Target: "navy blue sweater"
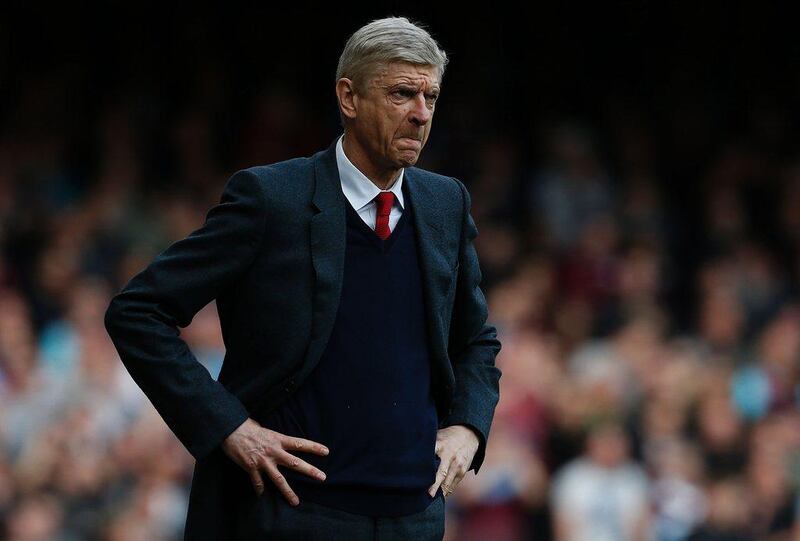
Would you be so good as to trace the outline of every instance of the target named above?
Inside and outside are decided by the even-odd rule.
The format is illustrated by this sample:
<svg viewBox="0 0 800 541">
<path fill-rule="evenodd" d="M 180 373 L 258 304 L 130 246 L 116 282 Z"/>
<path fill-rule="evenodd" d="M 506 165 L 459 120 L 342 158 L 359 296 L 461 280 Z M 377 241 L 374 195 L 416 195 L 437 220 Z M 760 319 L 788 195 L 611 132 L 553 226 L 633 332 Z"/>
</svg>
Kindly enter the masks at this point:
<svg viewBox="0 0 800 541">
<path fill-rule="evenodd" d="M 423 293 L 416 247 L 411 202 L 403 184 L 405 208 L 391 235 L 384 241 L 365 223 L 346 200 L 347 238 L 343 287 L 339 309 L 327 347 L 315 369 L 292 396 L 267 416 L 262 425 L 288 435 L 303 437 L 325 444 L 331 450 L 329 456 L 290 451 L 325 472 L 328 479 L 319 481 L 285 466 L 279 468 L 300 498 L 350 512 L 370 516 L 400 516 L 422 511 L 433 501 L 426 491 L 433 483 L 440 460 L 434 451 L 438 421 L 432 392 Z"/>
</svg>

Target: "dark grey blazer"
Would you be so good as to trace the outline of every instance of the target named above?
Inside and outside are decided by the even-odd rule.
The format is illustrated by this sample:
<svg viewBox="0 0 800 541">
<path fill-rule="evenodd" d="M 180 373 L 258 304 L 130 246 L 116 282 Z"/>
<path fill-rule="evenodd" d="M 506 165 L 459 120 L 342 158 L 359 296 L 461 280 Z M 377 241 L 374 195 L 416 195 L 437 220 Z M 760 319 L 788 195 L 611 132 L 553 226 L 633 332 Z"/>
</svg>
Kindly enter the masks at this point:
<svg viewBox="0 0 800 541">
<path fill-rule="evenodd" d="M 237 171 L 226 183 L 219 203 L 208 211 L 203 225 L 185 238 L 173 243 L 132 279 L 112 299 L 105 315 L 105 326 L 127 370 L 196 461 L 186 534 L 214 538 L 214 531 L 232 533 L 223 508 L 236 515 L 238 499 L 255 497 L 248 475 L 222 452 L 219 444 L 249 416 L 257 421 L 291 395 L 314 368 L 330 337 L 340 298 L 346 242 L 346 213 L 336 161 L 335 140 L 328 149 L 307 157 Z M 500 371 L 494 361 L 501 347 L 494 327 L 487 324 L 487 305 L 480 287 L 481 273 L 473 241 L 477 234 L 467 190 L 459 180 L 410 166 L 403 175 L 413 205 L 428 324 L 433 385 L 441 427 L 459 424 L 471 426 L 479 433 L 480 447 L 470 467 L 476 474 L 483 460 L 488 433 L 499 396 Z M 178 328 L 188 326 L 196 313 L 215 298 L 226 351 L 218 382 L 213 379 L 182 340 Z"/>
</svg>

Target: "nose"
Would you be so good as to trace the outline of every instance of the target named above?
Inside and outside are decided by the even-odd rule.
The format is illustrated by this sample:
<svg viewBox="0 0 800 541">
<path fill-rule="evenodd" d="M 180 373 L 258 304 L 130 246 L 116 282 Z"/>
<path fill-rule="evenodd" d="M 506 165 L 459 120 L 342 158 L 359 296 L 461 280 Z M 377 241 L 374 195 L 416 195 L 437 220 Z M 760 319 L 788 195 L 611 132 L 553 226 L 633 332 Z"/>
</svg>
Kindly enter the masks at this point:
<svg viewBox="0 0 800 541">
<path fill-rule="evenodd" d="M 428 107 L 424 94 L 421 92 L 414 97 L 413 104 L 413 108 L 410 113 L 410 121 L 417 126 L 424 126 L 429 121 L 433 114 L 432 110 Z"/>
</svg>

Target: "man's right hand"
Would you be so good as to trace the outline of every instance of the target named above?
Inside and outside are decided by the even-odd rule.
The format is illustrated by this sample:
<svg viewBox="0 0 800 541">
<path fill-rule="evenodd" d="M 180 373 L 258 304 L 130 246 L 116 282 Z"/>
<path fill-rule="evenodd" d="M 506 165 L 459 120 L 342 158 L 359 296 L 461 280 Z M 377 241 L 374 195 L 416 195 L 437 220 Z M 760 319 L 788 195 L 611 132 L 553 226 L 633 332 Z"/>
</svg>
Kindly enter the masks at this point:
<svg viewBox="0 0 800 541">
<path fill-rule="evenodd" d="M 278 465 L 284 465 L 323 481 L 327 478 L 322 471 L 301 459 L 291 454 L 287 450 L 310 452 L 320 455 L 327 455 L 329 451 L 324 445 L 306 439 L 288 436 L 263 427 L 253 419 L 249 418 L 224 440 L 221 447 L 225 454 L 249 474 L 257 494 L 263 494 L 264 488 L 261 472 L 265 472 L 291 505 L 299 505 L 299 499 L 278 469 Z"/>
</svg>

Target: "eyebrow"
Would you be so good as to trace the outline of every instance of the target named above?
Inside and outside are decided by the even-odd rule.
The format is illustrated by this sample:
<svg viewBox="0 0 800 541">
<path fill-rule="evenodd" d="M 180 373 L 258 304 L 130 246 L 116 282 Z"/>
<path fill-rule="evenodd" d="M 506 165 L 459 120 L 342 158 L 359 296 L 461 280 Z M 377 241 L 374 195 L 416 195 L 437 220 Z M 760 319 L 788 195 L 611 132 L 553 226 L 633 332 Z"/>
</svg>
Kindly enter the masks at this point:
<svg viewBox="0 0 800 541">
<path fill-rule="evenodd" d="M 388 86 L 390 90 L 405 89 L 403 90 L 409 89 L 414 90 L 418 92 L 421 90 L 418 85 L 411 83 L 403 82 Z M 441 91 L 439 87 L 435 87 L 425 94 L 428 95 L 438 95 Z"/>
</svg>

